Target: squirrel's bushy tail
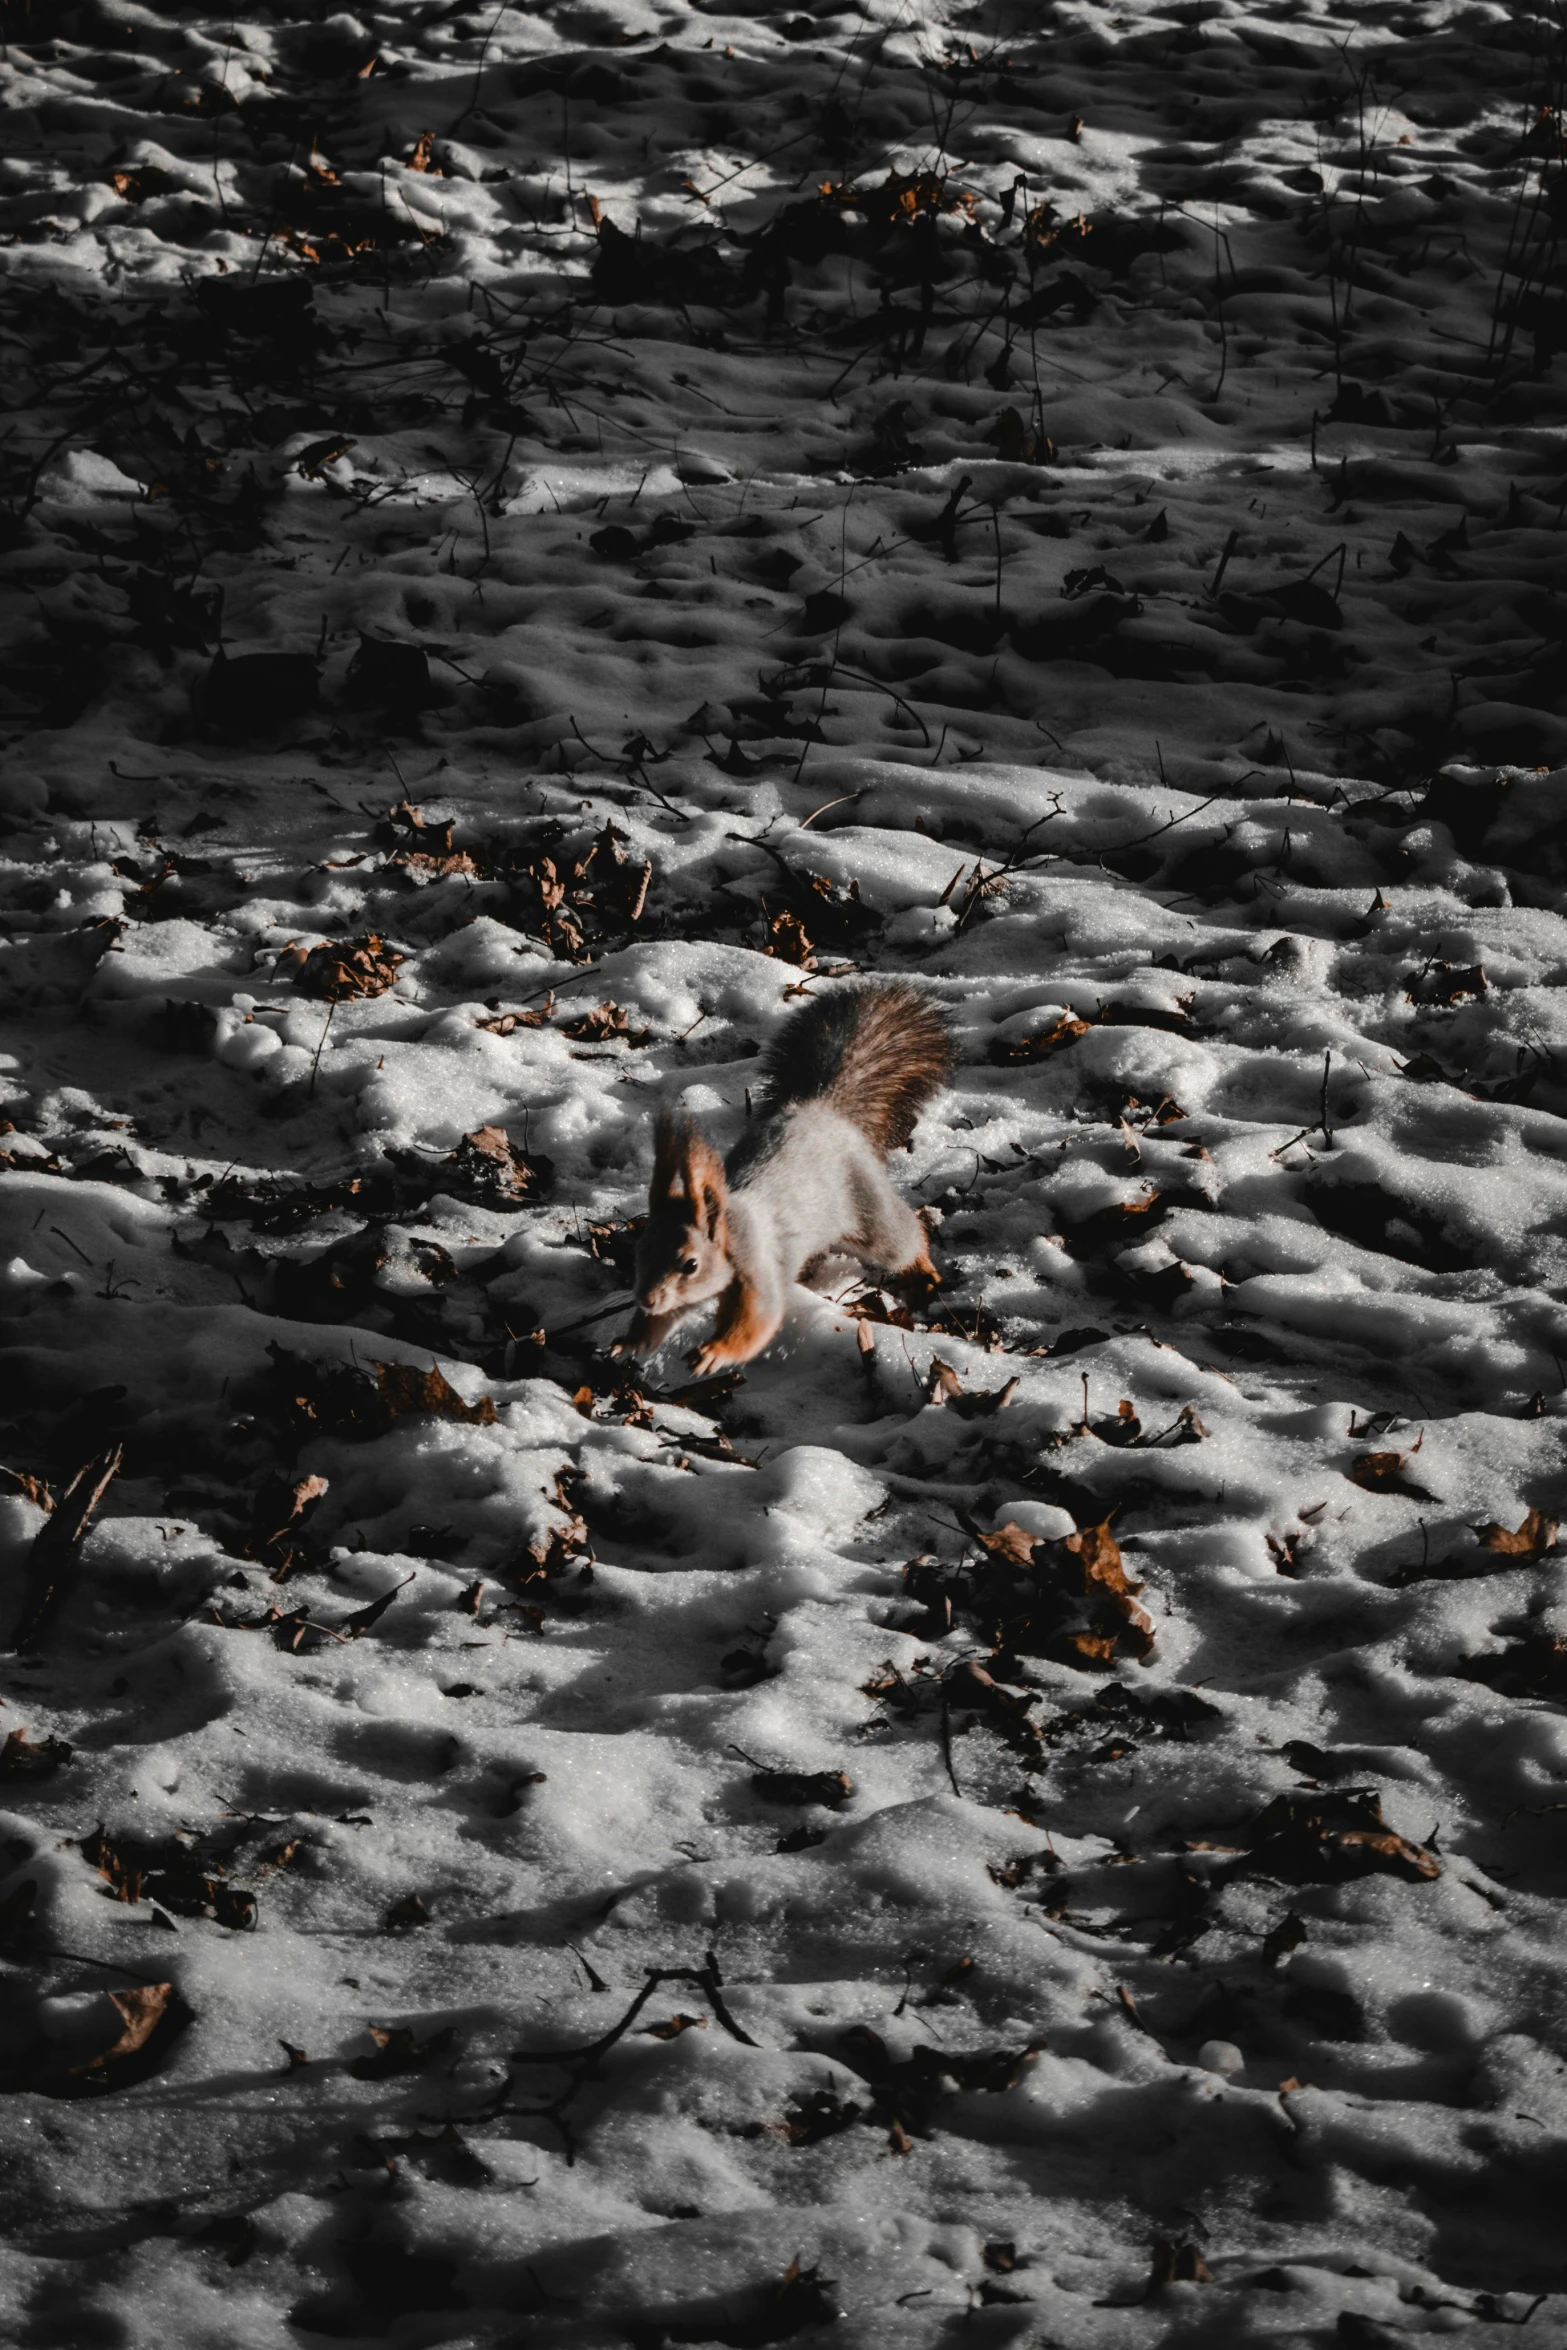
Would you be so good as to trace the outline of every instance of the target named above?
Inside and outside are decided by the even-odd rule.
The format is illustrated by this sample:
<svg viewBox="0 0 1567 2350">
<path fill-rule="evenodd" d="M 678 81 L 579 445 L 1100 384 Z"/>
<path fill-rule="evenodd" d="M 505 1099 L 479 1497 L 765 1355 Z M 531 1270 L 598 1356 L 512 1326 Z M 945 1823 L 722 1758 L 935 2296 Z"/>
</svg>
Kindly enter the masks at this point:
<svg viewBox="0 0 1567 2350">
<path fill-rule="evenodd" d="M 839 989 L 811 998 L 791 1015 L 765 1054 L 762 1069 L 767 1109 L 819 1099 L 853 1123 L 883 1152 L 909 1143 L 920 1109 L 947 1082 L 952 1058 L 950 1032 L 941 1012 L 909 984 L 892 981 Z"/>
</svg>

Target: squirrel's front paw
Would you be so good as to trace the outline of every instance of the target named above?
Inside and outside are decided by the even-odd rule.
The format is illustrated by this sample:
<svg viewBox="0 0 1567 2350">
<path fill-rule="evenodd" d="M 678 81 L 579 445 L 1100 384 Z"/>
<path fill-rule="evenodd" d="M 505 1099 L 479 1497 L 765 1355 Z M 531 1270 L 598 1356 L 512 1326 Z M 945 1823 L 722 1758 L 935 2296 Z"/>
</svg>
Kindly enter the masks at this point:
<svg viewBox="0 0 1567 2350">
<path fill-rule="evenodd" d="M 656 1316 L 639 1306 L 632 1311 L 621 1338 L 614 1343 L 609 1352 L 615 1357 L 646 1356 L 656 1351 L 671 1329 L 673 1318 L 668 1316 Z"/>
<path fill-rule="evenodd" d="M 716 1342 L 709 1342 L 693 1351 L 688 1358 L 689 1365 L 698 1380 L 708 1378 L 729 1367 L 733 1357 Z"/>
</svg>

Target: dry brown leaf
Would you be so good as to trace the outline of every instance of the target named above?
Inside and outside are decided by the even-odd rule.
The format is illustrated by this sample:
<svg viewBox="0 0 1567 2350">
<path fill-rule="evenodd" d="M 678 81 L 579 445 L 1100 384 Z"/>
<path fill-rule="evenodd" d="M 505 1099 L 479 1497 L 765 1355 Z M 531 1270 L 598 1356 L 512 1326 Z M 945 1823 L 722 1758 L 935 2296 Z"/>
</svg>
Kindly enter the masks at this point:
<svg viewBox="0 0 1567 2350">
<path fill-rule="evenodd" d="M 340 1639 L 356 1639 L 373 1629 L 390 1607 L 400 1591 L 417 1578 L 411 1575 L 372 1602 L 340 1619 L 329 1629 Z"/>
<path fill-rule="evenodd" d="M 552 989 L 547 995 L 543 1005 L 531 1010 L 518 1010 L 496 1015 L 476 1022 L 478 1028 L 503 1037 L 510 1035 L 519 1029 L 538 1030 L 549 1024 L 554 1009 L 555 997 Z"/>
<path fill-rule="evenodd" d="M 290 1482 L 271 1479 L 258 1496 L 251 1529 L 242 1546 L 243 1554 L 271 1566 L 274 1582 L 286 1579 L 296 1556 L 290 1537 L 297 1531 L 304 1516 L 329 1490 L 329 1480 L 318 1474 L 311 1474 Z"/>
<path fill-rule="evenodd" d="M 456 2037 L 454 2027 L 447 2026 L 420 2041 L 411 2027 L 404 2025 L 385 2027 L 369 2024 L 365 2030 L 375 2049 L 374 2055 L 354 2059 L 347 2068 L 355 2078 L 373 2080 L 401 2077 L 419 2071 L 452 2048 Z"/>
<path fill-rule="evenodd" d="M 999 1065 L 1031 1064 L 1040 1061 L 1074 1042 L 1089 1031 L 1090 1024 L 1065 1011 L 1050 1028 L 1012 1041 L 996 1041 L 991 1048 L 991 1059 Z"/>
<path fill-rule="evenodd" d="M 1005 1565 L 1032 1570 L 1042 1607 L 1075 1612 L 1078 1603 L 1087 1602 L 1088 1621 L 1072 1626 L 1046 1620 L 1031 1626 L 1017 1625 L 1009 1635 L 1026 1651 L 1032 1639 L 1043 1653 L 1065 1654 L 1066 1660 L 1104 1667 L 1122 1650 L 1143 1662 L 1154 1646 L 1154 1623 L 1135 1597 L 1145 1586 L 1128 1578 L 1108 1518 L 1059 1540 L 1033 1537 L 1012 1520 L 987 1535 L 971 1525 L 968 1529 L 988 1554 Z"/>
<path fill-rule="evenodd" d="M 352 999 L 378 997 L 394 984 L 404 955 L 388 946 L 383 935 L 371 931 L 361 938 L 325 942 L 306 953 L 293 982 L 299 992 L 333 1002 Z"/>
<path fill-rule="evenodd" d="M 1380 1450 L 1357 1456 L 1345 1474 L 1362 1490 L 1375 1494 L 1388 1494 L 1429 1501 L 1437 1497 L 1404 1475 L 1410 1455 L 1390 1450 Z"/>
<path fill-rule="evenodd" d="M 1092 1213 L 1071 1228 L 1068 1236 L 1074 1255 L 1086 1247 L 1121 1243 L 1134 1237 L 1134 1229 L 1160 1205 L 1162 1194 L 1153 1185 L 1145 1185 L 1144 1190 L 1130 1200 L 1116 1201 Z"/>
<path fill-rule="evenodd" d="M 1352 1481 L 1366 1489 L 1373 1490 L 1386 1486 L 1403 1467 L 1405 1456 L 1399 1452 L 1383 1450 L 1362 1455 L 1352 1463 L 1348 1473 Z"/>
<path fill-rule="evenodd" d="M 1274 1797 L 1245 1834 L 1250 1858 L 1244 1865 L 1289 1883 L 1336 1882 L 1383 1870 L 1414 1882 L 1429 1882 L 1440 1876 L 1440 1864 L 1431 1852 L 1385 1827 L 1379 1795 L 1368 1789 Z"/>
<path fill-rule="evenodd" d="M 465 1135 L 446 1163 L 463 1179 L 467 1189 L 487 1204 L 512 1207 L 536 1201 L 542 1194 L 553 1171 L 551 1162 L 542 1158 L 533 1161 L 515 1149 L 504 1127 L 488 1124 Z"/>
<path fill-rule="evenodd" d="M 110 185 L 124 201 L 139 204 L 149 197 L 163 193 L 175 184 L 171 174 L 156 165 L 144 165 L 114 170 L 110 175 Z"/>
<path fill-rule="evenodd" d="M 1288 1910 L 1285 1915 L 1265 1936 L 1261 1945 L 1261 1955 L 1266 1965 L 1276 1966 L 1307 1939 L 1307 1930 L 1304 1920 L 1293 1910 Z"/>
<path fill-rule="evenodd" d="M 786 910 L 769 917 L 767 923 L 767 942 L 762 950 L 765 954 L 805 970 L 815 970 L 817 963 L 816 950 L 799 917 Z"/>
<path fill-rule="evenodd" d="M 1535 1560 L 1556 1547 L 1559 1530 L 1558 1520 L 1544 1515 L 1538 1508 L 1530 1507 L 1521 1525 L 1514 1531 L 1499 1523 L 1489 1522 L 1475 1528 L 1481 1546 L 1495 1554 Z"/>
<path fill-rule="evenodd" d="M 1120 1635 L 1116 1633 L 1081 1630 L 1064 1635 L 1065 1643 L 1083 1660 L 1097 1666 L 1108 1666 L 1113 1660 Z"/>
<path fill-rule="evenodd" d="M 1027 1692 L 1008 1688 L 975 1660 L 967 1659 L 951 1668 L 944 1684 L 952 1711 L 967 1710 L 979 1716 L 998 1737 L 1028 1759 L 1038 1752 L 1042 1734 L 1028 1713 L 1034 1698 Z"/>
<path fill-rule="evenodd" d="M 496 1423 L 497 1413 L 493 1399 L 485 1395 L 472 1405 L 465 1403 L 437 1366 L 425 1371 L 411 1365 L 379 1362 L 374 1365 L 381 1401 L 390 1419 L 423 1413 L 455 1421 L 486 1425 Z"/>
<path fill-rule="evenodd" d="M 1023 1567 L 1031 1566 L 1040 1538 L 1028 1532 L 1014 1521 L 1009 1521 L 992 1533 L 980 1533 L 976 1537 L 984 1549 L 994 1556 Z"/>
<path fill-rule="evenodd" d="M 323 479 L 323 468 L 352 451 L 358 444 L 354 438 L 341 435 L 331 435 L 310 444 L 292 460 L 295 469 L 304 479 Z M 323 870 L 342 869 L 333 861 L 329 861 Z"/>
<path fill-rule="evenodd" d="M 786 1805 L 818 1805 L 832 1809 L 841 1808 L 853 1794 L 853 1783 L 843 1771 L 796 1772 L 785 1770 L 763 1770 L 752 1775 L 751 1786 L 764 1799 Z"/>
<path fill-rule="evenodd" d="M 484 879 L 483 869 L 468 850 L 457 850 L 446 854 L 436 855 L 421 851 L 407 851 L 390 860 L 397 869 L 430 879 L 457 878 Z"/>
<path fill-rule="evenodd" d="M 1110 1597 L 1130 1628 L 1134 1653 L 1145 1653 L 1152 1647 L 1153 1625 L 1150 1616 L 1137 1603 L 1134 1595 L 1143 1591 L 1143 1583 L 1130 1581 L 1125 1572 L 1121 1551 L 1110 1531 L 1109 1519 L 1065 1537 L 1061 1547 L 1076 1556 L 1082 1564 L 1086 1596 L 1097 1586 Z"/>
<path fill-rule="evenodd" d="M 1153 2247 L 1153 2260 L 1147 2288 L 1150 2295 L 1171 2282 L 1207 2283 L 1213 2280 L 1197 2246 L 1189 2241 L 1172 2242 L 1157 2239 Z"/>
<path fill-rule="evenodd" d="M 109 1887 L 115 1899 L 126 1904 L 134 1904 L 141 1899 L 144 1871 L 128 1862 L 109 1844 L 101 1828 L 85 1841 L 82 1848 L 84 1855 Z"/>
<path fill-rule="evenodd" d="M 972 1419 L 993 1416 L 1011 1403 L 1021 1384 L 1020 1379 L 1014 1375 L 999 1388 L 985 1391 L 974 1391 L 949 1398 L 952 1410 L 959 1418 Z"/>
<path fill-rule="evenodd" d="M 561 1577 L 573 1563 L 581 1565 L 591 1561 L 585 1520 L 575 1506 L 568 1471 L 564 1468 L 556 1474 L 552 1502 L 561 1515 L 561 1522 L 535 1537 L 521 1554 L 530 1563 L 525 1570 L 520 1563 L 514 1571 L 523 1582 Z"/>
<path fill-rule="evenodd" d="M 19 1728 L 8 1733 L 0 1747 L 0 1778 L 6 1779 L 46 1777 L 65 1767 L 72 1758 L 73 1750 L 68 1743 L 49 1735 L 41 1741 L 30 1741 L 23 1729 Z"/>
<path fill-rule="evenodd" d="M 73 2076 L 97 2071 L 134 2054 L 144 2047 L 162 2020 L 174 1993 L 174 1985 L 169 1981 L 105 1994 L 123 2022 L 121 2033 L 112 2045 L 86 2061 L 69 2068 Z"/>
<path fill-rule="evenodd" d="M 1399 1873 L 1408 1873 L 1422 1880 L 1433 1880 L 1440 1874 L 1439 1864 L 1432 1855 L 1411 1841 L 1391 1831 L 1349 1829 L 1338 1832 L 1333 1841 L 1344 1850 L 1363 1848 Z"/>
<path fill-rule="evenodd" d="M 562 1026 L 562 1033 L 573 1041 L 586 1042 L 603 1042 L 619 1039 L 634 1047 L 648 1041 L 652 1032 L 647 1025 L 633 1030 L 626 1008 L 612 1002 L 605 1002 Z"/>
</svg>

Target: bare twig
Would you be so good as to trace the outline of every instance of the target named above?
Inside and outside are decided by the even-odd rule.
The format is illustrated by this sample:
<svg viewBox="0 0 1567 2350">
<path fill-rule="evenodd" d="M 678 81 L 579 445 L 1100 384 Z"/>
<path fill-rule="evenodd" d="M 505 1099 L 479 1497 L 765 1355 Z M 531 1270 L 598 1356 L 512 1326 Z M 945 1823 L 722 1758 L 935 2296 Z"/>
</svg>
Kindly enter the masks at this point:
<svg viewBox="0 0 1567 2350">
<path fill-rule="evenodd" d="M 123 1459 L 123 1447 L 117 1443 L 79 1469 L 34 1540 L 28 1562 L 27 1585 L 13 1646 L 19 1653 L 35 1647 L 50 1624 L 63 1598 L 65 1577 L 96 1512 Z"/>
</svg>

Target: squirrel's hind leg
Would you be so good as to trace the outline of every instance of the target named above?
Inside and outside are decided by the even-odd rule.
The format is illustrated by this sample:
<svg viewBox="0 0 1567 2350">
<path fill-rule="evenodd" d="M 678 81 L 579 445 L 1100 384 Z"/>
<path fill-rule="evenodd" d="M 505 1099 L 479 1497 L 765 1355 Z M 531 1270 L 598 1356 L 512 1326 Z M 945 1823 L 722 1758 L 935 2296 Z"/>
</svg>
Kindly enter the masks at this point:
<svg viewBox="0 0 1567 2350">
<path fill-rule="evenodd" d="M 861 1200 L 862 1230 L 848 1243 L 863 1262 L 919 1290 L 940 1286 L 941 1277 L 930 1256 L 928 1235 L 924 1224 L 879 1171 L 874 1182 L 866 1182 Z"/>
<path fill-rule="evenodd" d="M 919 1233 L 918 1250 L 907 1263 L 894 1269 L 894 1275 L 908 1303 L 916 1306 L 942 1285 L 942 1277 L 930 1255 L 928 1234 L 915 1218 Z"/>
</svg>

